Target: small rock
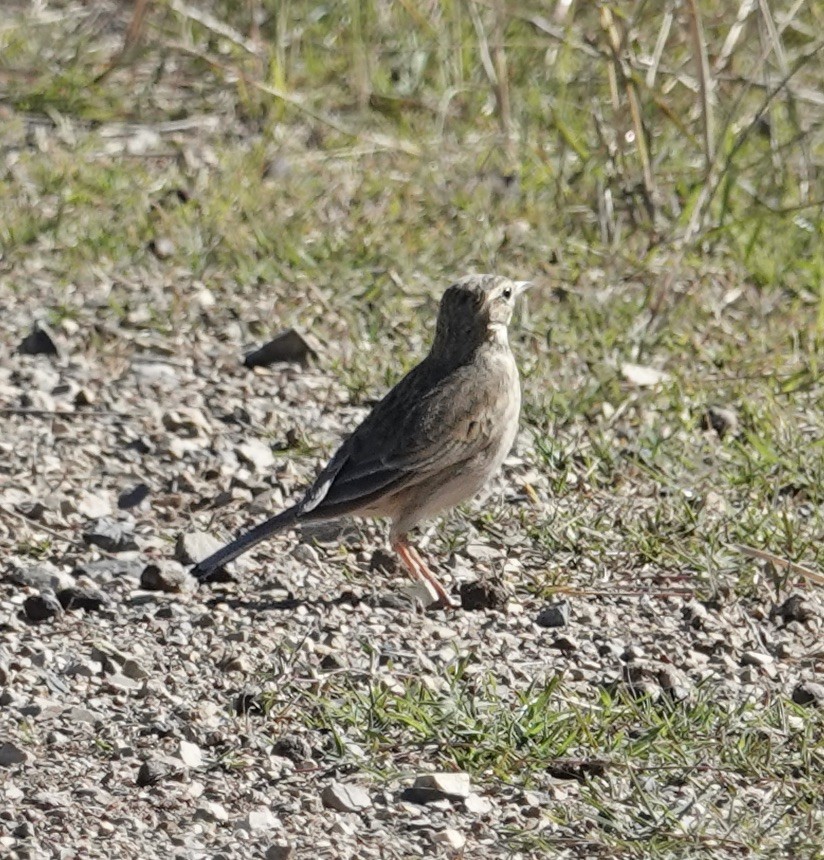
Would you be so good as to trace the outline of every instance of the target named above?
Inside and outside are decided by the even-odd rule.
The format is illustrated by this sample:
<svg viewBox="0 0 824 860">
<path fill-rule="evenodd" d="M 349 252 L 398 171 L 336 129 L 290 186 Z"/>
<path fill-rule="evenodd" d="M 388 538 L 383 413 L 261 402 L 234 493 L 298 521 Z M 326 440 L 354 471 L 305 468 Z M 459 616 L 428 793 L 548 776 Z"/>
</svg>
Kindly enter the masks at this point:
<svg viewBox="0 0 824 860">
<path fill-rule="evenodd" d="M 713 429 L 721 439 L 729 435 L 736 436 L 739 430 L 739 419 L 737 413 L 732 409 L 726 407 L 714 406 L 708 409 L 702 417 L 701 425 L 703 429 Z"/>
<path fill-rule="evenodd" d="M 441 831 L 431 833 L 431 838 L 434 843 L 438 845 L 442 845 L 453 851 L 459 851 L 464 848 L 467 839 L 458 831 L 452 828 L 447 828 Z"/>
<path fill-rule="evenodd" d="M 469 543 L 464 549 L 464 556 L 472 562 L 484 562 L 495 563 L 501 560 L 502 556 L 501 550 L 484 543 Z"/>
<path fill-rule="evenodd" d="M 74 571 L 74 577 L 85 576 L 99 584 L 108 583 L 120 577 L 126 577 L 138 581 L 146 562 L 133 558 L 107 558 L 94 561 L 82 562 Z"/>
<path fill-rule="evenodd" d="M 562 635 L 556 638 L 551 645 L 552 648 L 566 652 L 570 652 L 577 651 L 580 646 L 578 641 L 574 637 Z"/>
<path fill-rule="evenodd" d="M 86 407 L 94 405 L 97 398 L 95 393 L 88 388 L 84 387 L 80 387 L 77 391 L 74 397 L 74 404 L 78 407 Z"/>
<path fill-rule="evenodd" d="M 417 777 L 413 786 L 404 793 L 406 799 L 419 803 L 425 803 L 435 800 L 447 799 L 452 800 L 465 800 L 471 793 L 471 784 L 469 774 L 460 772 L 454 773 L 439 773 L 423 774 Z"/>
<path fill-rule="evenodd" d="M 72 706 L 63 711 L 62 717 L 72 723 L 87 723 L 93 725 L 97 725 L 103 722 L 101 715 L 87 708 L 80 706 Z"/>
<path fill-rule="evenodd" d="M 195 564 L 205 559 L 220 549 L 224 544 L 209 533 L 198 531 L 179 533 L 176 541 L 175 550 L 175 559 L 184 565 Z"/>
<path fill-rule="evenodd" d="M 741 684 L 748 685 L 756 685 L 760 680 L 758 671 L 752 666 L 746 666 L 738 673 L 738 679 Z"/>
<path fill-rule="evenodd" d="M 270 845 L 266 850 L 264 856 L 264 860 L 291 860 L 294 856 L 294 850 L 293 846 L 286 843 Z"/>
<path fill-rule="evenodd" d="M 200 306 L 201 310 L 207 311 L 213 308 L 217 304 L 217 300 L 213 292 L 204 286 L 194 294 L 194 301 Z"/>
<path fill-rule="evenodd" d="M 45 590 L 37 595 L 32 595 L 26 598 L 23 605 L 24 611 L 28 620 L 35 622 L 40 622 L 53 618 L 62 613 L 63 608 L 54 593 L 49 590 Z"/>
<path fill-rule="evenodd" d="M 129 658 L 125 660 L 122 666 L 122 673 L 127 677 L 134 680 L 139 681 L 145 680 L 149 677 L 149 673 L 144 669 L 142 665 L 133 659 Z"/>
<path fill-rule="evenodd" d="M 250 439 L 236 446 L 235 451 L 239 459 L 248 464 L 259 472 L 267 472 L 271 470 L 275 464 L 275 459 L 270 446 L 259 440 L 255 439 Z"/>
<path fill-rule="evenodd" d="M 764 667 L 773 663 L 774 659 L 771 655 L 761 652 L 750 650 L 742 653 L 740 662 L 742 666 L 747 666 Z"/>
<path fill-rule="evenodd" d="M 329 833 L 334 836 L 339 836 L 346 837 L 351 836 L 355 833 L 355 828 L 353 824 L 341 818 L 337 818 L 329 829 Z"/>
<path fill-rule="evenodd" d="M 24 355 L 36 355 L 40 354 L 47 355 L 58 356 L 60 351 L 56 341 L 54 335 L 46 324 L 41 322 L 35 322 L 29 334 L 25 336 L 18 346 L 17 353 Z"/>
<path fill-rule="evenodd" d="M 719 493 L 713 490 L 707 492 L 702 501 L 701 508 L 702 512 L 718 516 L 726 516 L 730 514 L 731 509 L 729 504 L 725 498 Z"/>
<path fill-rule="evenodd" d="M 141 686 L 140 682 L 130 678 L 117 671 L 110 674 L 106 677 L 106 687 L 117 692 L 131 692 L 137 689 Z"/>
<path fill-rule="evenodd" d="M 107 517 L 112 513 L 112 507 L 107 497 L 87 492 L 80 495 L 76 504 L 77 511 L 90 520 L 95 520 Z"/>
<path fill-rule="evenodd" d="M 569 605 L 568 601 L 560 601 L 549 605 L 541 609 L 536 619 L 536 623 L 541 627 L 548 628 L 555 628 L 567 626 L 569 619 Z"/>
<path fill-rule="evenodd" d="M 120 493 L 117 500 L 117 505 L 119 509 L 124 510 L 136 507 L 142 503 L 150 494 L 150 488 L 144 483 L 138 483 L 137 485 Z"/>
<path fill-rule="evenodd" d="M 810 681 L 805 681 L 798 684 L 794 689 L 792 693 L 792 701 L 797 704 L 802 706 L 811 705 L 818 707 L 824 707 L 824 685 Z"/>
<path fill-rule="evenodd" d="M 308 741 L 300 735 L 290 734 L 279 738 L 273 743 L 272 754 L 278 756 L 288 759 L 296 763 L 301 763 L 312 759 L 312 748 Z"/>
<path fill-rule="evenodd" d="M 186 590 L 190 585 L 190 578 L 181 565 L 171 560 L 160 560 L 159 562 L 146 565 L 141 574 L 140 583 L 141 588 L 148 591 L 160 591 L 170 593 L 174 593 Z"/>
<path fill-rule="evenodd" d="M 59 569 L 49 562 L 42 562 L 32 565 L 20 566 L 12 565 L 10 577 L 15 583 L 28 586 L 42 591 L 49 590 L 53 592 L 74 584 L 74 578 L 69 574 Z"/>
<path fill-rule="evenodd" d="M 657 385 L 670 377 L 667 373 L 651 367 L 639 365 L 631 363 L 624 363 L 621 367 L 621 374 L 627 381 L 639 387 L 649 387 Z"/>
<path fill-rule="evenodd" d="M 149 760 L 142 763 L 138 771 L 136 779 L 136 784 L 141 787 L 144 787 L 156 784 L 162 780 L 167 775 L 168 769 L 164 764 L 156 760 Z"/>
<path fill-rule="evenodd" d="M 623 649 L 620 655 L 621 659 L 626 662 L 631 662 L 643 659 L 646 655 L 644 648 L 640 645 L 636 643 L 631 643 Z"/>
<path fill-rule="evenodd" d="M 501 582 L 491 579 L 466 583 L 462 583 L 460 587 L 460 596 L 462 608 L 467 611 L 494 610 L 505 611 L 508 601 L 508 592 Z"/>
<path fill-rule="evenodd" d="M 139 547 L 134 539 L 132 526 L 106 518 L 100 518 L 91 527 L 84 532 L 83 539 L 87 544 L 97 546 L 105 551 L 114 553 L 135 550 Z"/>
<path fill-rule="evenodd" d="M 703 629 L 708 617 L 708 611 L 704 604 L 695 599 L 693 599 L 684 604 L 682 611 L 684 617 L 689 623 L 692 628 L 698 630 Z"/>
<path fill-rule="evenodd" d="M 237 822 L 236 829 L 243 829 L 252 832 L 258 832 L 264 830 L 278 829 L 282 826 L 280 820 L 266 807 L 261 807 L 249 811 L 245 817 Z"/>
<path fill-rule="evenodd" d="M 689 681 L 685 673 L 673 666 L 665 666 L 658 670 L 657 680 L 662 690 L 667 693 L 670 699 L 675 702 L 683 702 L 688 700 L 690 696 L 690 688 Z"/>
<path fill-rule="evenodd" d="M 203 762 L 203 757 L 201 749 L 198 745 L 182 739 L 179 744 L 179 757 L 186 766 L 193 769 L 200 767 Z"/>
<path fill-rule="evenodd" d="M 418 604 L 425 609 L 431 607 L 439 602 L 439 598 L 434 589 L 428 582 L 422 581 L 413 581 L 403 585 L 394 592 L 386 596 L 385 600 L 394 605 L 397 600 L 405 601 L 410 604 L 414 605 Z"/>
<path fill-rule="evenodd" d="M 487 798 L 481 796 L 475 793 L 471 793 L 464 801 L 464 806 L 467 812 L 478 816 L 482 816 L 491 812 L 493 807 L 492 802 Z"/>
<path fill-rule="evenodd" d="M 9 742 L 0 745 L 0 767 L 8 767 L 21 764 L 25 764 L 30 761 L 31 757 L 30 753 L 18 746 Z"/>
<path fill-rule="evenodd" d="M 308 342 L 306 338 L 294 329 L 288 329 L 278 334 L 271 340 L 257 349 L 246 354 L 243 363 L 248 368 L 260 366 L 266 366 L 279 362 L 294 362 L 306 365 L 309 359 L 316 356 L 316 352 Z"/>
<path fill-rule="evenodd" d="M 57 594 L 57 598 L 64 610 L 82 609 L 88 612 L 98 612 L 104 607 L 111 604 L 111 599 L 107 594 L 99 589 L 89 586 L 83 587 L 75 585 L 68 588 L 61 589 Z"/>
<path fill-rule="evenodd" d="M 785 625 L 793 621 L 803 623 L 815 617 L 816 613 L 813 607 L 800 594 L 793 594 L 784 601 L 780 606 L 774 607 L 770 614 L 771 621 L 779 617 Z"/>
<path fill-rule="evenodd" d="M 166 412 L 162 415 L 162 423 L 167 430 L 178 435 L 190 438 L 194 438 L 203 433 L 209 433 L 211 428 L 207 419 L 202 410 L 194 407 L 186 406 L 178 406 L 177 408 Z"/>
<path fill-rule="evenodd" d="M 172 240 L 167 237 L 156 237 L 149 242 L 149 250 L 160 260 L 165 260 L 171 258 L 176 253 L 176 248 Z"/>
<path fill-rule="evenodd" d="M 205 800 L 200 803 L 194 812 L 194 818 L 215 823 L 226 823 L 229 819 L 229 815 L 225 807 L 218 803 L 213 801 Z"/>
<path fill-rule="evenodd" d="M 43 521 L 43 515 L 47 512 L 48 508 L 45 504 L 37 500 L 26 500 L 15 505 L 16 510 L 27 518 L 34 521 Z"/>
<path fill-rule="evenodd" d="M 320 798 L 325 807 L 341 812 L 357 812 L 370 807 L 372 803 L 368 793 L 362 788 L 356 785 L 333 782 L 325 787 Z"/>
</svg>

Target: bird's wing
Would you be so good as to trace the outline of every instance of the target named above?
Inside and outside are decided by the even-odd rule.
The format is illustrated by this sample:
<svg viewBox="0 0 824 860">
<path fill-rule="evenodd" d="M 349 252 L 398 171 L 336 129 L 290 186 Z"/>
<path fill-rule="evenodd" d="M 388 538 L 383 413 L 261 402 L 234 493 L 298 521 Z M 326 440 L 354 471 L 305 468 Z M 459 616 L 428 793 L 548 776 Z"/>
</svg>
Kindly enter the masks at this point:
<svg viewBox="0 0 824 860">
<path fill-rule="evenodd" d="M 426 479 L 471 457 L 489 437 L 488 387 L 471 383 L 473 375 L 464 368 L 459 368 L 422 392 L 414 371 L 393 389 L 349 438 L 321 473 L 299 506 L 300 513 L 335 516 L 355 511 L 386 494 Z"/>
</svg>

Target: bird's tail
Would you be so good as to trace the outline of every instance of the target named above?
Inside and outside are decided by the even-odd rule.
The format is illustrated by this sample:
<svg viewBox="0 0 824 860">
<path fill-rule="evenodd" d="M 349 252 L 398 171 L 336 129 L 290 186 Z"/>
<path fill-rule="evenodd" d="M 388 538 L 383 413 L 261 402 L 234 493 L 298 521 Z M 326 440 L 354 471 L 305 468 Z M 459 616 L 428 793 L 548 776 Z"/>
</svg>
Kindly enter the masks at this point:
<svg viewBox="0 0 824 860">
<path fill-rule="evenodd" d="M 263 540 L 293 525 L 298 520 L 298 506 L 293 506 L 254 527 L 212 555 L 196 564 L 189 572 L 198 579 L 207 579 L 212 572 L 232 561 Z"/>
</svg>

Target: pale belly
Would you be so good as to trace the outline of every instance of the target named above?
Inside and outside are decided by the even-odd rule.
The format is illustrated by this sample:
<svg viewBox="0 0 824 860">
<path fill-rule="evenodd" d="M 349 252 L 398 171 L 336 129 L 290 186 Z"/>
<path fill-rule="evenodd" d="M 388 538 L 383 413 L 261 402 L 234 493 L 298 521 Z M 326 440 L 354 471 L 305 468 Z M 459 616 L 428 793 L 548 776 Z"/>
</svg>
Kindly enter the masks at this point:
<svg viewBox="0 0 824 860">
<path fill-rule="evenodd" d="M 392 535 L 402 535 L 419 523 L 473 498 L 498 471 L 513 445 L 517 432 L 521 398 L 517 370 L 513 363 L 507 369 L 501 384 L 506 395 L 501 398 L 501 410 L 491 423 L 493 431 L 481 441 L 475 454 L 456 466 L 445 469 L 440 475 L 431 477 L 417 486 L 405 488 L 394 501 L 394 512 L 385 511 L 383 515 L 389 515 L 393 521 Z"/>
</svg>

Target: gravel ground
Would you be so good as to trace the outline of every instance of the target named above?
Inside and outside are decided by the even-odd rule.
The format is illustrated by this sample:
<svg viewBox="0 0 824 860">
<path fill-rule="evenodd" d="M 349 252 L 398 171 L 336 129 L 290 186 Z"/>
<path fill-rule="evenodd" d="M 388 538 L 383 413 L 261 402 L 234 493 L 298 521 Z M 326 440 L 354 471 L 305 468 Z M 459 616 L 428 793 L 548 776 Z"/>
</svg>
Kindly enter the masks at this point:
<svg viewBox="0 0 824 860">
<path fill-rule="evenodd" d="M 821 592 L 801 592 L 775 600 L 699 602 L 687 583 L 652 565 L 635 573 L 632 587 L 567 559 L 550 559 L 526 534 L 529 524 L 565 515 L 544 474 L 532 467 L 527 433 L 487 495 L 423 540 L 453 587 L 480 582 L 483 609 L 427 613 L 386 551 L 381 524 L 347 524 L 274 539 L 237 565 L 234 581 L 196 588 L 181 563 L 204 554 L 234 530 L 291 500 L 320 465 L 318 454 L 300 455 L 301 439 L 328 451 L 363 412 L 320 362 L 248 370 L 239 360 L 239 344 L 148 332 L 136 321 L 118 328 L 94 327 L 95 306 L 81 303 L 72 320 L 21 345 L 34 324 L 30 303 L 10 304 L 0 326 L 13 354 L 1 367 L 0 541 L 3 577 L 0 587 L 0 852 L 17 857 L 279 857 L 546 856 L 512 840 L 511 833 L 539 833 L 555 846 L 554 856 L 587 857 L 588 816 L 575 820 L 585 789 L 580 764 L 559 755 L 533 789 L 489 772 L 443 775 L 441 751 L 428 746 L 362 749 L 342 720 L 339 732 L 305 712 L 332 714 L 342 690 L 406 690 L 412 678 L 433 695 L 447 694 L 457 663 L 467 679 L 522 691 L 560 676 L 569 708 L 592 707 L 594 692 L 609 688 L 688 702 L 703 687 L 734 700 L 785 696 L 805 703 L 822 696 L 811 669 L 822 654 Z M 532 575 L 566 561 L 567 594 L 544 599 L 520 587 Z M 742 802 L 762 803 L 766 787 L 740 786 Z M 565 824 L 542 811 L 562 807 L 570 811 Z M 480 510 L 494 515 L 495 524 L 478 530 Z M 690 801 L 685 787 L 673 791 L 672 804 Z"/>
</svg>

